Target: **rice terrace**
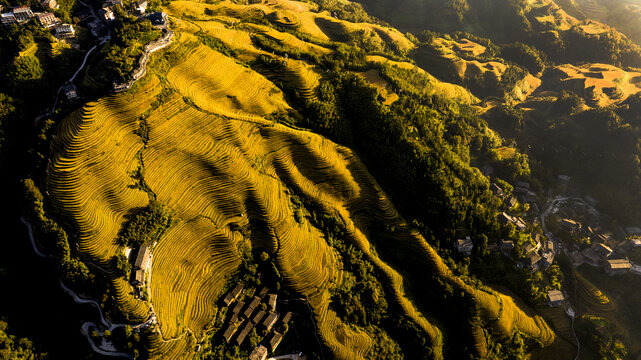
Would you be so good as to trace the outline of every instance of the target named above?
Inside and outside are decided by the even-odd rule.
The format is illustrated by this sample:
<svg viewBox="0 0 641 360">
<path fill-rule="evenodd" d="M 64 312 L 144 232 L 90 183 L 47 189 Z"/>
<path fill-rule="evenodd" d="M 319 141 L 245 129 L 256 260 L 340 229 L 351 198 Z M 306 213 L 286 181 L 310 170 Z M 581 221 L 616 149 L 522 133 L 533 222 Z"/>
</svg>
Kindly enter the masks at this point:
<svg viewBox="0 0 641 360">
<path fill-rule="evenodd" d="M 310 0 L 206 0 L 0 1 L 0 68 L 6 72 L 0 85 L 0 170 L 13 174 L 1 180 L 17 210 L 6 209 L 14 228 L 26 229 L 26 244 L 14 245 L 0 256 L 0 281 L 22 285 L 38 274 L 21 271 L 20 245 L 37 258 L 31 269 L 50 269 L 62 296 L 49 302 L 71 302 L 83 311 L 73 318 L 82 337 L 65 349 L 56 345 L 66 333 L 30 328 L 29 305 L 10 297 L 0 302 L 0 357 L 42 360 L 69 358 L 212 359 L 641 359 L 639 300 L 641 267 L 641 179 L 641 47 L 613 27 L 622 22 L 598 1 L 426 0 L 421 2 Z"/>
</svg>

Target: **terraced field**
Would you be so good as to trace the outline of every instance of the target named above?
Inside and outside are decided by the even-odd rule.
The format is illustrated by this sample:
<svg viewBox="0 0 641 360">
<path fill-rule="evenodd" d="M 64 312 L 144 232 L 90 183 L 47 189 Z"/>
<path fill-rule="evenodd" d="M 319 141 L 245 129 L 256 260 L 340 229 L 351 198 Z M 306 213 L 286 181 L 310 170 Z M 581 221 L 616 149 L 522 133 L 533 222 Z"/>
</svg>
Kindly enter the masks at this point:
<svg viewBox="0 0 641 360">
<path fill-rule="evenodd" d="M 622 102 L 630 96 L 635 94 L 641 91 L 641 72 L 631 70 L 627 71 L 611 65 L 605 64 L 588 64 L 577 66 L 566 64 L 557 67 L 553 76 L 549 79 L 544 79 L 544 83 L 541 89 L 546 90 L 552 90 L 565 89 L 576 92 L 586 100 L 586 104 L 593 107 L 603 107 Z"/>
<path fill-rule="evenodd" d="M 412 246 L 425 271 L 439 278 L 457 293 L 468 294 L 478 309 L 482 323 L 496 338 L 509 337 L 517 330 L 547 345 L 553 342 L 555 335 L 541 317 L 527 315 L 510 297 L 481 286 L 472 286 L 454 274 L 417 230 L 408 225 L 353 151 L 316 134 L 293 129 L 264 120 L 266 116 L 291 110 L 282 91 L 272 82 L 278 80 L 291 84 L 305 98 L 313 98 L 323 73 L 309 63 L 264 52 L 247 43 L 251 33 L 262 33 L 294 48 L 321 53 L 331 50 L 256 24 L 232 25 L 234 17 L 278 13 L 271 21 L 281 21 L 311 34 L 318 30 L 329 40 L 339 28 L 348 33 L 365 27 L 361 24 L 346 24 L 323 14 L 309 12 L 311 5 L 283 0 L 243 6 L 224 1 L 214 5 L 176 0 L 167 7 L 175 20 L 176 47 L 189 47 L 189 54 L 176 60 L 159 77 L 152 71 L 129 91 L 90 102 L 66 118 L 57 130 L 45 183 L 54 208 L 77 230 L 77 248 L 83 258 L 113 271 L 113 257 L 124 249 L 115 241 L 126 220 L 154 199 L 168 208 L 175 222 L 154 247 L 149 289 L 158 321 L 157 332 L 148 340 L 152 359 L 194 359 L 194 344 L 203 341 L 218 312 L 217 303 L 229 281 L 241 268 L 243 248 L 270 252 L 288 290 L 309 300 L 321 342 L 336 359 L 366 359 L 376 340 L 362 328 L 345 322 L 330 306 L 331 296 L 344 279 L 341 257 L 309 219 L 295 216 L 292 196 L 304 198 L 324 213 L 340 219 L 346 243 L 356 248 L 372 264 L 391 304 L 427 339 L 432 358 L 442 359 L 444 346 L 453 346 L 433 319 L 439 310 L 422 308 L 407 294 L 402 273 L 379 257 L 372 239 L 374 231 L 387 239 L 392 247 Z M 255 55 L 266 54 L 283 63 L 267 78 L 240 62 L 196 41 L 200 32 L 217 38 L 232 49 Z M 111 285 L 118 310 L 141 322 L 149 316 L 151 304 L 135 297 L 127 279 L 112 276 Z M 384 42 L 409 48 L 413 45 L 399 33 L 373 25 L 369 29 Z M 433 91 L 474 102 L 479 101 L 463 88 L 435 80 Z M 389 88 L 377 69 L 361 74 L 374 85 Z M 480 326 L 474 334 L 480 355 L 486 352 L 487 337 Z M 144 140 L 136 132 L 144 126 L 149 137 Z M 395 62 L 393 66 L 416 67 L 409 63 Z M 463 43 L 472 53 L 482 49 Z M 379 57 L 369 57 L 372 62 L 389 61 Z M 388 93 L 387 102 L 392 103 L 396 94 Z M 136 174 L 145 177 L 142 188 Z"/>
</svg>

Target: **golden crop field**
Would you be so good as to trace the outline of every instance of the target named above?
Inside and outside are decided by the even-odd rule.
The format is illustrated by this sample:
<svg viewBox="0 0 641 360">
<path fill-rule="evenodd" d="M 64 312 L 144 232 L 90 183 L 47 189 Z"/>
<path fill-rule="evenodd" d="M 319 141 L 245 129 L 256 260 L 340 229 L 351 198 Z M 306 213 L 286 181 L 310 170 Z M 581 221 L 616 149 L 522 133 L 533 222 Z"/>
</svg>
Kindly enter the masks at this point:
<svg viewBox="0 0 641 360">
<path fill-rule="evenodd" d="M 111 287 L 119 310 L 142 322 L 148 318 L 152 302 L 158 320 L 157 333 L 149 340 L 151 359 L 193 359 L 195 344 L 204 340 L 218 312 L 217 303 L 230 279 L 239 271 L 242 260 L 241 248 L 263 249 L 271 254 L 288 290 L 309 300 L 321 341 L 336 359 L 365 359 L 375 342 L 365 330 L 345 322 L 330 306 L 332 292 L 341 285 L 345 273 L 337 252 L 308 218 L 297 218 L 292 203 L 293 194 L 311 202 L 321 211 L 341 220 L 345 230 L 345 242 L 359 250 L 371 264 L 394 305 L 428 340 L 435 358 L 441 358 L 447 340 L 431 316 L 437 309 L 421 309 L 408 294 L 402 273 L 379 256 L 372 242 L 372 229 L 391 228 L 384 235 L 395 246 L 414 245 L 426 270 L 440 277 L 457 292 L 469 294 L 495 336 L 510 336 L 517 330 L 549 345 L 555 335 L 539 316 L 528 316 L 509 296 L 473 287 L 454 274 L 418 231 L 408 225 L 354 152 L 319 135 L 266 121 L 266 115 L 292 110 L 281 90 L 270 79 L 290 84 L 305 98 L 314 98 L 323 73 L 308 62 L 267 54 L 283 62 L 269 79 L 232 58 L 199 43 L 160 77 L 151 72 L 131 90 L 88 103 L 63 120 L 57 131 L 45 183 L 54 207 L 77 231 L 77 248 L 82 257 L 113 271 L 112 258 L 124 249 L 115 241 L 127 218 L 149 204 L 150 195 L 138 187 L 133 175 L 138 171 L 155 199 L 170 210 L 174 222 L 153 249 L 149 291 L 151 303 L 134 297 L 131 285 L 123 277 L 111 277 Z M 249 35 L 257 31 L 293 48 L 321 54 L 331 50 L 304 41 L 292 35 L 253 24 L 235 28 L 216 16 L 246 16 L 254 11 L 275 12 L 299 19 L 298 30 L 316 32 L 306 19 L 325 35 L 312 17 L 323 18 L 348 32 L 363 28 L 362 24 L 348 23 L 310 12 L 309 4 L 279 0 L 244 6 L 225 1 L 215 4 L 175 1 L 166 7 L 173 17 L 194 16 L 188 20 L 175 19 L 175 47 L 192 46 L 201 31 L 215 37 L 234 50 L 254 51 Z M 434 80 L 434 91 L 446 95 L 452 94 L 471 103 L 479 101 L 463 88 Z M 384 42 L 392 41 L 409 48 L 413 45 L 400 33 L 373 25 L 369 29 Z M 387 87 L 377 69 L 362 74 L 371 84 Z M 478 328 L 474 335 L 480 352 L 487 352 L 485 334 Z M 149 132 L 146 143 L 135 133 L 144 117 Z M 204 8 L 212 8 L 220 13 L 206 18 Z M 176 90 L 158 100 L 164 89 Z M 371 62 L 391 61 L 384 58 L 370 57 Z M 239 228 L 251 228 L 250 234 L 240 232 Z M 397 66 L 415 66 L 400 61 Z"/>
</svg>

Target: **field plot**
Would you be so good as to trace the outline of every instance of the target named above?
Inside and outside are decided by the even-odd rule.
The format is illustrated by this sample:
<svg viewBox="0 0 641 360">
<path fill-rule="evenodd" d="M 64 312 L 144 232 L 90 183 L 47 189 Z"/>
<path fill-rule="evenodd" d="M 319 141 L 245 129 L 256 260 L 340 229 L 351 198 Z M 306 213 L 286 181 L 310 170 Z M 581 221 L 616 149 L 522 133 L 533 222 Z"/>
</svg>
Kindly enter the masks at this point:
<svg viewBox="0 0 641 360">
<path fill-rule="evenodd" d="M 550 90 L 564 89 L 576 92 L 580 96 L 584 97 L 587 105 L 595 107 L 604 107 L 624 101 L 630 96 L 635 94 L 641 91 L 641 72 L 631 71 L 626 71 L 613 65 L 603 64 L 586 64 L 581 66 L 577 66 L 566 64 L 557 67 L 554 76 L 549 79 L 543 79 L 543 89 Z"/>
</svg>

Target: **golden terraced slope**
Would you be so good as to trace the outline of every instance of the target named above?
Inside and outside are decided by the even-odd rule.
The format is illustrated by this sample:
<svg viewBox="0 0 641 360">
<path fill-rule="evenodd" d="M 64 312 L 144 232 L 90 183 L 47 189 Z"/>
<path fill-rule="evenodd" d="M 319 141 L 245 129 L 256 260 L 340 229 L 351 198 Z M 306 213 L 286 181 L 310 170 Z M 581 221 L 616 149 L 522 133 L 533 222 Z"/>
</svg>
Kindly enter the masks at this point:
<svg viewBox="0 0 641 360">
<path fill-rule="evenodd" d="M 63 121 L 56 134 L 46 180 L 52 204 L 77 229 L 77 247 L 84 258 L 110 269 L 112 257 L 123 250 L 115 240 L 127 217 L 148 204 L 148 194 L 137 188 L 132 174 L 142 165 L 145 182 L 158 201 L 170 209 L 176 221 L 154 249 L 150 293 L 158 320 L 158 331 L 152 340 L 151 353 L 153 359 L 193 359 L 193 343 L 203 340 L 217 312 L 216 304 L 227 281 L 236 273 L 241 263 L 239 247 L 262 248 L 272 252 L 287 288 L 309 299 L 321 340 L 336 359 L 366 359 L 374 341 L 363 329 L 344 323 L 329 306 L 331 292 L 343 279 L 340 260 L 321 232 L 305 219 L 296 222 L 291 197 L 292 193 L 311 200 L 318 208 L 343 220 L 347 242 L 358 248 L 375 267 L 390 299 L 429 338 L 433 358 L 441 358 L 445 340 L 429 313 L 439 309 L 419 309 L 405 292 L 402 275 L 378 256 L 369 237 L 372 226 L 386 224 L 395 231 L 384 236 L 395 245 L 415 247 L 427 273 L 436 274 L 456 290 L 469 294 L 478 307 L 483 323 L 498 336 L 510 336 L 516 329 L 549 345 L 555 335 L 540 317 L 526 315 L 509 297 L 488 289 L 478 290 L 454 275 L 420 234 L 405 223 L 388 198 L 353 151 L 310 132 L 296 130 L 264 120 L 264 116 L 290 109 L 281 91 L 264 76 L 204 45 L 198 45 L 160 77 L 151 73 L 136 84 L 135 89 L 86 104 Z M 202 17 L 205 4 L 177 1 L 168 6 L 177 26 L 176 48 L 194 42 L 196 30 L 221 35 L 221 40 L 238 51 L 265 53 L 249 44 L 233 46 L 248 39 L 244 34 L 267 29 L 225 27 L 230 18 L 246 11 L 280 12 L 277 21 L 289 21 L 311 32 L 324 31 L 307 18 L 320 15 L 308 11 L 309 4 L 285 1 L 242 6 L 224 2 L 207 7 L 224 7 L 225 16 L 217 15 L 208 20 L 177 20 L 190 10 Z M 150 303 L 134 298 L 127 280 L 114 276 L 110 283 L 120 309 L 136 320 L 144 321 L 149 315 Z M 289 61 L 278 76 L 290 80 L 313 97 L 319 76 L 307 63 Z M 150 130 L 147 145 L 135 133 L 144 115 Z M 151 106 L 165 87 L 176 91 L 158 106 Z M 479 351 L 483 353 L 485 340 L 481 329 L 477 329 Z M 236 229 L 251 223 L 251 235 L 245 236 Z M 270 35 L 291 43 L 295 41 L 272 30 Z M 314 51 L 327 51 L 315 45 L 297 43 Z M 389 30 L 387 41 L 401 35 Z M 360 24 L 347 24 L 346 31 Z"/>
</svg>

